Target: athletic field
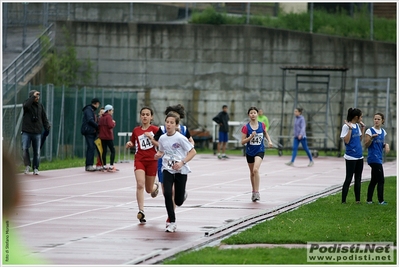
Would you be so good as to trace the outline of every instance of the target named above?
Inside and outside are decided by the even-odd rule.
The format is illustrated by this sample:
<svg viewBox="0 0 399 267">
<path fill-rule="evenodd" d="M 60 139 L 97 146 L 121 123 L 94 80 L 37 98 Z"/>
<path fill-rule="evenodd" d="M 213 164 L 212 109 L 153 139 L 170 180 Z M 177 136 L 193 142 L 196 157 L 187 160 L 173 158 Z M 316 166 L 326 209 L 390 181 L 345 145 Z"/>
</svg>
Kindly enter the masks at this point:
<svg viewBox="0 0 399 267">
<path fill-rule="evenodd" d="M 258 215 L 318 193 L 334 188 L 339 191 L 345 177 L 345 162 L 343 158 L 329 157 L 317 157 L 313 167 L 307 167 L 308 161 L 306 156 L 297 157 L 294 168 L 283 164 L 290 160 L 290 156 L 266 156 L 260 168 L 261 182 L 260 189 L 261 201 L 254 204 L 251 200 L 251 188 L 246 160 L 244 156 L 234 156 L 226 160 L 218 160 L 215 156 L 198 154 L 189 164 L 192 170 L 187 183 L 188 198 L 184 204 L 176 209 L 177 233 L 164 232 L 167 215 L 162 192 L 154 199 L 147 193 L 145 197 L 145 211 L 147 223 L 142 226 L 136 218 L 138 210 L 135 198 L 135 180 L 133 172 L 133 162 L 116 164 L 119 171 L 114 173 L 90 172 L 84 171 L 84 167 L 49 171 L 41 171 L 39 176 L 21 174 L 23 190 L 23 201 L 12 221 L 24 243 L 35 253 L 55 264 L 103 265 L 138 264 L 154 264 L 181 251 L 215 242 L 221 238 L 254 221 Z M 397 175 L 396 161 L 384 164 L 385 176 Z M 370 168 L 366 163 L 363 172 L 363 180 L 370 179 Z M 353 191 L 349 190 L 347 203 L 355 202 Z M 367 188 L 362 186 L 362 202 L 365 201 Z M 393 201 L 389 195 L 385 196 L 387 202 Z"/>
</svg>

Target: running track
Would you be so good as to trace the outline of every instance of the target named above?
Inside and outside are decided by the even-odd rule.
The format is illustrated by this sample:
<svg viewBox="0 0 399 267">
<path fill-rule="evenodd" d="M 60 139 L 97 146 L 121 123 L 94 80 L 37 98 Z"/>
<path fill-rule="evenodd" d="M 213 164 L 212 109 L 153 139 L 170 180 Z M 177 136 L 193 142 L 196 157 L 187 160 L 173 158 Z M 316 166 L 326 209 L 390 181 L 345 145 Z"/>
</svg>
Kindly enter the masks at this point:
<svg viewBox="0 0 399 267">
<path fill-rule="evenodd" d="M 23 202 L 18 209 L 17 215 L 13 217 L 12 222 L 25 244 L 35 253 L 55 264 L 103 265 L 140 264 L 153 264 L 178 252 L 211 242 L 213 238 L 204 234 L 213 229 L 218 228 L 246 217 L 255 215 L 334 186 L 342 186 L 345 174 L 344 158 L 326 157 L 317 157 L 313 167 L 307 167 L 307 157 L 298 157 L 295 163 L 296 167 L 288 167 L 284 163 L 290 160 L 290 156 L 266 156 L 261 167 L 261 202 L 252 203 L 248 168 L 244 157 L 236 156 L 226 160 L 217 160 L 214 155 L 198 155 L 189 164 L 192 170 L 187 185 L 188 198 L 182 207 L 177 207 L 177 233 L 164 233 L 166 214 L 162 192 L 154 200 L 147 193 L 145 200 L 146 225 L 140 225 L 136 219 L 137 205 L 135 198 L 135 182 L 132 162 L 116 164 L 120 171 L 115 173 L 85 172 L 83 167 L 49 171 L 42 171 L 39 176 L 21 174 L 21 181 L 23 188 Z M 397 162 L 391 162 L 384 165 L 385 176 L 397 175 Z M 362 180 L 370 179 L 370 167 L 365 163 Z M 353 190 L 349 191 L 348 202 L 354 202 Z M 234 232 L 233 228 L 222 231 L 219 236 Z M 362 201 L 365 200 L 366 188 L 362 187 Z M 387 202 L 395 201 L 386 196 Z"/>
</svg>

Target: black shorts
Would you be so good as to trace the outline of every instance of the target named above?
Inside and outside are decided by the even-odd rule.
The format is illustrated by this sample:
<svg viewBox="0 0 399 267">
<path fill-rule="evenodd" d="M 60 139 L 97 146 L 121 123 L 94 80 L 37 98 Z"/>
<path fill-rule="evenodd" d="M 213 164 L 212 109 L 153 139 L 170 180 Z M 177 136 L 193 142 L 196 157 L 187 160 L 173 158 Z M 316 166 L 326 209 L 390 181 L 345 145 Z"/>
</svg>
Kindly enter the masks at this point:
<svg viewBox="0 0 399 267">
<path fill-rule="evenodd" d="M 255 157 L 257 156 L 263 159 L 264 157 L 264 152 L 260 152 L 258 153 L 254 156 L 249 156 L 251 155 L 246 154 L 247 163 L 254 163 L 255 161 Z"/>
</svg>

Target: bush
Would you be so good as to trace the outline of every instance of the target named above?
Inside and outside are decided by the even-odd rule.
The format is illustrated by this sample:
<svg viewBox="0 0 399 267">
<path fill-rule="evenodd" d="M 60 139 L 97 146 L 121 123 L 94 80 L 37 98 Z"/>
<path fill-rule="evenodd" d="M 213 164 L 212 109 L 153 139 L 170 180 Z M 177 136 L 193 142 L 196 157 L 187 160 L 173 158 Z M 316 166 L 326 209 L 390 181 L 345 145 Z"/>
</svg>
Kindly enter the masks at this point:
<svg viewBox="0 0 399 267">
<path fill-rule="evenodd" d="M 333 14 L 323 10 L 313 10 L 313 33 L 325 34 L 353 38 L 370 39 L 370 27 L 369 14 L 366 8 L 356 11 L 354 17 L 349 16 L 345 11 L 339 11 Z M 285 29 L 306 32 L 310 32 L 310 14 L 306 12 L 298 14 L 290 13 L 280 13 L 278 17 L 264 16 L 250 16 L 249 25 L 255 25 L 281 29 Z M 221 24 L 246 24 L 246 14 L 240 17 L 234 16 L 230 16 L 225 13 L 218 13 L 213 7 L 209 7 L 202 12 L 195 11 L 191 19 L 191 23 L 220 25 Z M 373 39 L 377 41 L 384 41 L 396 43 L 396 20 L 389 20 L 384 18 L 374 17 L 373 22 L 374 26 L 373 31 Z"/>
</svg>

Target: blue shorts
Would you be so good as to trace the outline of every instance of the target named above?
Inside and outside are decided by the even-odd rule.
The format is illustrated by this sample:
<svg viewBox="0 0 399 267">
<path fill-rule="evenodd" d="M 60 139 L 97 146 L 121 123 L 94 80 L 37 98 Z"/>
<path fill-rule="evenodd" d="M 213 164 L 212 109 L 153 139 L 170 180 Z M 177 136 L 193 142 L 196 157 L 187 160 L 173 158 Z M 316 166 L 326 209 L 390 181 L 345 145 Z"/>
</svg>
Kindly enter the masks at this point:
<svg viewBox="0 0 399 267">
<path fill-rule="evenodd" d="M 228 142 L 228 132 L 219 132 L 219 142 Z"/>
</svg>

